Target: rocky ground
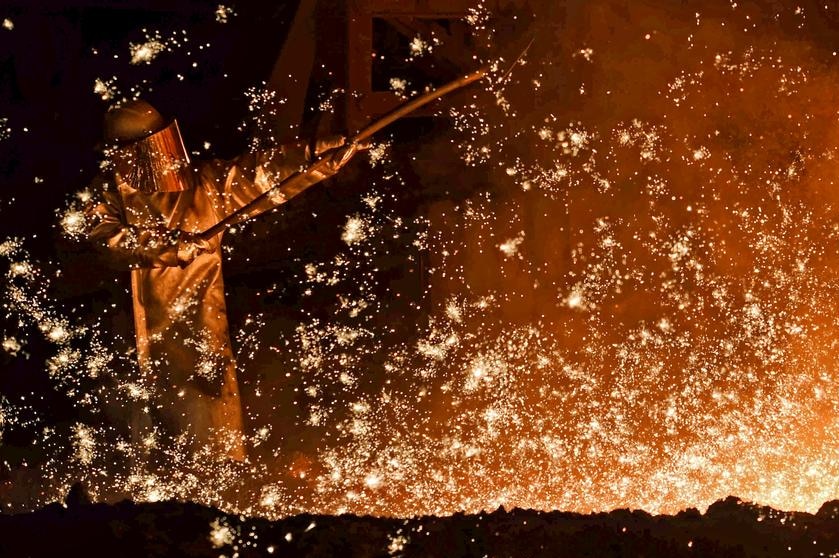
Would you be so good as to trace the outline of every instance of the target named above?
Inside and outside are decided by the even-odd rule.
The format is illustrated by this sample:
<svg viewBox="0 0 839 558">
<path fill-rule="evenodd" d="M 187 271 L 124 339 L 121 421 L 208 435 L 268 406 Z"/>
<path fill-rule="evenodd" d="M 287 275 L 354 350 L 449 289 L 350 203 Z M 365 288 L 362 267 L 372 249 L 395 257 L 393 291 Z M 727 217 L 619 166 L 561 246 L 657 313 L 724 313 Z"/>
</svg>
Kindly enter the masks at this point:
<svg viewBox="0 0 839 558">
<path fill-rule="evenodd" d="M 712 504 L 704 515 L 692 508 L 672 516 L 654 516 L 642 511 L 619 510 L 588 515 L 513 509 L 473 515 L 457 514 L 447 517 L 392 518 L 302 515 L 275 521 L 230 515 L 205 506 L 179 502 L 92 504 L 76 493 L 64 504 L 54 504 L 32 513 L 0 516 L 0 556 L 180 556 L 243 557 L 262 556 L 304 557 L 520 557 L 704 557 L 839 556 L 839 501 L 826 502 L 816 514 L 780 511 L 730 498 Z"/>
</svg>

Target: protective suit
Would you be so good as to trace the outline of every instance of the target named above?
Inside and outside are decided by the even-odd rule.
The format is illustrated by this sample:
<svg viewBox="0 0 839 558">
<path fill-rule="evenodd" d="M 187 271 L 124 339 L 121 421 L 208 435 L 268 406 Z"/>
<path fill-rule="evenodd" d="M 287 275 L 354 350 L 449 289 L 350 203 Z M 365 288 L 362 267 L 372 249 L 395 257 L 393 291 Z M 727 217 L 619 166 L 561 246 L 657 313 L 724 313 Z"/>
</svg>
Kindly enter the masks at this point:
<svg viewBox="0 0 839 558">
<path fill-rule="evenodd" d="M 106 139 L 117 144 L 113 152 L 113 178 L 102 182 L 101 202 L 90 208 L 90 238 L 102 242 L 112 253 L 130 266 L 139 368 L 152 393 L 148 408 L 152 425 L 194 452 L 210 451 L 212 455 L 245 460 L 241 403 L 226 315 L 221 264 L 221 233 L 205 242 L 193 235 L 210 227 L 311 161 L 320 151 L 341 145 L 344 139 L 285 146 L 224 161 L 189 162 L 175 121 L 166 123 L 155 109 L 140 100 L 109 112 L 106 118 Z M 336 172 L 352 155 L 356 147 L 345 147 L 337 151 L 325 173 L 310 178 L 309 186 Z M 280 190 L 251 212 L 250 217 L 284 202 L 290 193 Z"/>
</svg>

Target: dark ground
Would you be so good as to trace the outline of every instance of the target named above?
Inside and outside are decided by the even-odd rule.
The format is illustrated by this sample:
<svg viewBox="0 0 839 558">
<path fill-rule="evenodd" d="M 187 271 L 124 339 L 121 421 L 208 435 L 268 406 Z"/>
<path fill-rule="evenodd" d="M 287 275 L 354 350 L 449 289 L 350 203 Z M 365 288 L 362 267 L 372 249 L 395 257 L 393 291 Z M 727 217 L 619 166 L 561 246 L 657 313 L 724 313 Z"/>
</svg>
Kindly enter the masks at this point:
<svg viewBox="0 0 839 558">
<path fill-rule="evenodd" d="M 0 515 L 0 556 L 195 556 L 372 557 L 376 556 L 433 557 L 664 557 L 711 556 L 716 557 L 837 556 L 839 552 L 839 501 L 826 502 L 816 514 L 785 512 L 744 502 L 733 496 L 712 504 L 704 515 L 692 508 L 673 516 L 654 516 L 642 511 L 619 510 L 588 515 L 515 509 L 475 515 L 456 514 L 449 517 L 420 517 L 408 519 L 366 517 L 301 515 L 276 521 L 228 515 L 215 509 L 189 503 L 165 502 L 137 504 L 127 501 L 114 505 L 83 503 L 83 497 L 71 496 L 66 505 L 54 504 L 28 514 Z"/>
</svg>

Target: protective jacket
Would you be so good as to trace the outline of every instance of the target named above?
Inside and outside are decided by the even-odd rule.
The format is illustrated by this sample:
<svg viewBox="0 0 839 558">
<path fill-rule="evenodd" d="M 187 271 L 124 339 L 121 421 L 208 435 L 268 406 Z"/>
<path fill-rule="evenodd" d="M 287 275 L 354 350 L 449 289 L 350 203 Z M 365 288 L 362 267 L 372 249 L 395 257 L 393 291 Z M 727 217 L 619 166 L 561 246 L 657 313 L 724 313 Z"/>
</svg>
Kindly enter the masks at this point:
<svg viewBox="0 0 839 558">
<path fill-rule="evenodd" d="M 103 243 L 113 254 L 130 265 L 136 339 L 139 367 L 145 381 L 154 388 L 150 408 L 154 424 L 195 452 L 208 447 L 212 455 L 224 455 L 240 460 L 244 458 L 242 413 L 233 353 L 228 333 L 222 274 L 221 233 L 204 244 L 186 243 L 178 235 L 201 232 L 244 205 L 311 161 L 313 148 L 300 144 L 244 155 L 231 161 L 216 160 L 197 163 L 193 168 L 192 184 L 180 191 L 143 192 L 117 173 L 101 194 L 101 201 L 88 211 L 93 224 L 88 236 Z M 274 207 L 300 191 L 286 192 L 280 189 L 243 218 Z M 309 186 L 337 171 L 346 158 L 319 175 L 310 177 Z M 335 140 L 316 142 L 316 153 L 336 145 Z"/>
</svg>

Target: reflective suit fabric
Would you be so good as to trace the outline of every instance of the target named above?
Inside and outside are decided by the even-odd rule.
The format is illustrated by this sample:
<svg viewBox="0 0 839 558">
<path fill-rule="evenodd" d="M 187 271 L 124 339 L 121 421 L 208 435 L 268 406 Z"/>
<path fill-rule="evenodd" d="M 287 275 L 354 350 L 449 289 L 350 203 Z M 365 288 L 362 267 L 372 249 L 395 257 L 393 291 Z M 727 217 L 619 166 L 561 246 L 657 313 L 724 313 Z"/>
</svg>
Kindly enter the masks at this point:
<svg viewBox="0 0 839 558">
<path fill-rule="evenodd" d="M 103 201 L 92 210 L 97 221 L 90 233 L 91 238 L 102 241 L 116 255 L 130 264 L 138 359 L 142 375 L 155 386 L 151 408 L 156 424 L 171 436 L 178 437 L 194 452 L 208 447 L 212 452 L 240 460 L 244 459 L 242 412 L 234 359 L 228 332 L 221 264 L 220 234 L 209 241 L 209 248 L 183 267 L 178 266 L 177 246 L 162 233 L 178 229 L 188 232 L 202 232 L 309 162 L 311 158 L 308 148 L 291 146 L 243 156 L 231 161 L 212 161 L 199 163 L 196 184 L 185 191 L 144 193 L 116 177 L 116 191 L 103 192 Z M 251 211 L 252 216 L 286 201 L 281 191 Z M 311 178 L 310 186 L 326 176 Z"/>
</svg>

